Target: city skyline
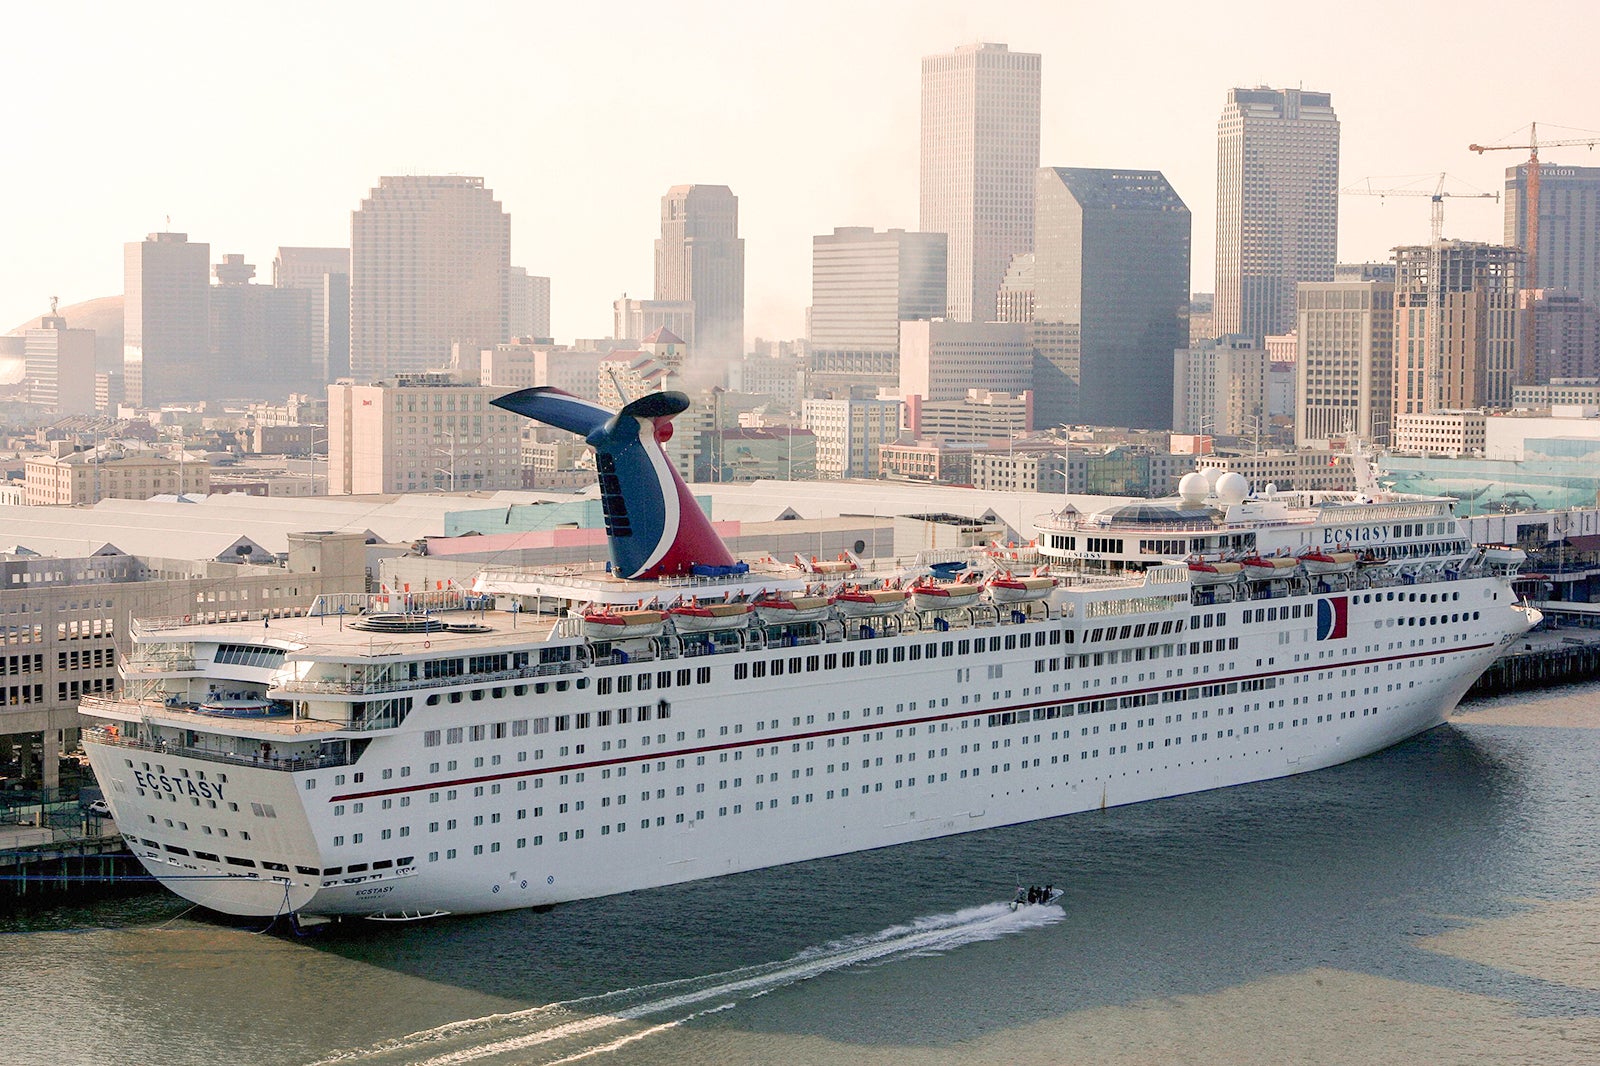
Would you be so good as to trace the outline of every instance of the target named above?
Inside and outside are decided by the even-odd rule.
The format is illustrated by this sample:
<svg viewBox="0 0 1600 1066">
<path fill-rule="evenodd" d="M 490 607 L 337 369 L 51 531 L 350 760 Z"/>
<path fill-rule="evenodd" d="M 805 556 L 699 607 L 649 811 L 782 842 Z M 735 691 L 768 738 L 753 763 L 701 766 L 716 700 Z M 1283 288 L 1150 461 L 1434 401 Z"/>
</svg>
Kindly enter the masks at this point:
<svg viewBox="0 0 1600 1066">
<path fill-rule="evenodd" d="M 704 38 L 721 8 L 696 4 L 671 25 L 622 17 L 603 25 L 491 6 L 427 35 L 407 35 L 405 18 L 375 18 L 367 7 L 322 11 L 326 32 L 307 42 L 286 25 L 243 36 L 223 13 L 184 6 L 162 21 L 105 11 L 76 31 L 74 76 L 42 54 L 22 54 L 0 77 L 17 108 L 16 143 L 58 143 L 51 170 L 13 167 L 3 178 L 7 259 L 0 267 L 0 329 L 43 314 L 53 293 L 67 305 L 119 291 L 119 246 L 166 227 L 266 264 L 278 246 L 344 246 L 350 212 L 382 175 L 413 173 L 481 174 L 515 221 L 512 261 L 553 280 L 553 331 L 560 337 L 608 335 L 613 299 L 649 292 L 660 189 L 693 181 L 728 185 L 738 194 L 749 255 L 746 321 L 749 336 L 792 337 L 803 334 L 812 236 L 845 225 L 916 229 L 920 58 L 983 40 L 1042 55 L 1041 164 L 1162 170 L 1195 215 L 1193 289 L 1212 288 L 1215 114 L 1230 87 L 1305 85 L 1334 94 L 1343 127 L 1341 186 L 1367 176 L 1448 172 L 1475 189 L 1498 190 L 1517 153 L 1472 156 L 1465 144 L 1503 139 L 1527 123 L 1600 123 L 1583 109 L 1600 81 L 1581 60 L 1582 32 L 1562 36 L 1542 56 L 1540 80 L 1508 90 L 1492 78 L 1461 79 L 1446 52 L 1491 51 L 1506 20 L 1492 4 L 1455 4 L 1445 31 L 1432 4 L 1393 13 L 1382 35 L 1308 16 L 1269 28 L 1183 16 L 1121 24 L 1114 13 L 1027 11 L 971 13 L 955 5 L 890 4 L 865 10 L 824 5 L 769 35 L 757 23 Z M 1340 260 L 1387 259 L 1390 248 L 1426 239 L 1426 202 L 1344 199 L 1340 205 Z M 594 58 L 601 46 L 681 54 L 677 92 L 663 96 L 640 80 L 595 79 Z M 222 60 L 249 72 L 275 65 L 337 69 L 337 78 L 243 80 L 232 95 L 195 92 Z M 1446 235 L 1495 241 L 1501 230 L 1500 210 L 1458 201 L 1447 214 Z M 51 36 L 58 12 L 8 12 L 21 38 Z M 470 60 L 474 79 L 397 78 L 401 70 L 457 68 Z M 120 110 L 142 121 L 93 127 L 114 84 Z M 538 31 L 541 78 L 522 77 L 521 50 Z M 804 58 L 813 77 L 783 84 L 769 72 Z M 638 145 L 638 162 L 612 164 L 617 144 Z M 168 61 L 156 73 L 141 59 L 159 42 Z M 1431 111 L 1400 100 L 1438 101 L 1443 80 L 1451 103 Z M 1581 151 L 1550 151 L 1547 162 L 1583 162 Z M 396 88 L 379 98 L 360 86 L 387 78 Z M 1444 33 L 1450 47 L 1421 51 L 1415 43 Z M 608 129 L 606 158 L 595 153 L 594 130 Z M 1317 55 L 1296 47 L 1301 34 L 1316 34 Z"/>
</svg>

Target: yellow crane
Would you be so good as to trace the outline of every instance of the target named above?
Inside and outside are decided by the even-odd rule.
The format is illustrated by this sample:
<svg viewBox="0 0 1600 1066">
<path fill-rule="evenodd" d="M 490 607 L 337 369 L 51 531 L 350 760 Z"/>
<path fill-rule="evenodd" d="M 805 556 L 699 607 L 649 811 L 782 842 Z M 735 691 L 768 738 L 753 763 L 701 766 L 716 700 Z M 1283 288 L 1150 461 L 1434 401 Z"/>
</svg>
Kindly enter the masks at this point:
<svg viewBox="0 0 1600 1066">
<path fill-rule="evenodd" d="M 1452 193 L 1444 189 L 1448 174 L 1440 173 L 1433 191 L 1415 188 L 1372 188 L 1372 178 L 1341 190 L 1342 195 L 1356 195 L 1416 197 L 1426 196 L 1430 197 L 1431 235 L 1429 247 L 1429 268 L 1425 347 L 1427 357 L 1425 412 L 1437 411 L 1442 405 L 1443 376 L 1442 353 L 1440 349 L 1443 293 L 1442 276 L 1442 254 L 1443 200 L 1448 197 L 1486 198 L 1499 199 L 1498 192 Z"/>
</svg>

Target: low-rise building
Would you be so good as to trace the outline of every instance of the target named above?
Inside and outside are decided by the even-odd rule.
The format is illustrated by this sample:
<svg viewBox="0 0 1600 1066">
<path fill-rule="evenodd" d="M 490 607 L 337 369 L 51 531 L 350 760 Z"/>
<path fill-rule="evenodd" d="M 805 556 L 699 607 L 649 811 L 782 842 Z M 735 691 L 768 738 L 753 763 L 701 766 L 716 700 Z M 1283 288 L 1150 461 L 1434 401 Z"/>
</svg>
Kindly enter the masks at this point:
<svg viewBox="0 0 1600 1066">
<path fill-rule="evenodd" d="M 1481 410 L 1448 410 L 1429 413 L 1396 414 L 1394 422 L 1393 435 L 1393 449 L 1398 452 L 1439 455 L 1482 455 L 1485 449 L 1487 414 Z"/>
<path fill-rule="evenodd" d="M 170 458 L 145 449 L 111 443 L 73 451 L 71 446 L 53 449 L 53 454 L 31 457 L 25 462 L 24 495 L 29 506 L 90 505 L 102 499 L 145 499 L 157 495 L 204 495 L 209 491 L 210 465 L 202 458 Z"/>
<path fill-rule="evenodd" d="M 522 485 L 521 460 L 518 438 L 524 420 L 491 405 L 490 401 L 508 391 L 504 388 L 459 385 L 445 373 L 402 375 L 394 381 L 365 385 L 342 382 L 329 387 L 329 494 L 336 495 L 516 488 Z"/>
</svg>

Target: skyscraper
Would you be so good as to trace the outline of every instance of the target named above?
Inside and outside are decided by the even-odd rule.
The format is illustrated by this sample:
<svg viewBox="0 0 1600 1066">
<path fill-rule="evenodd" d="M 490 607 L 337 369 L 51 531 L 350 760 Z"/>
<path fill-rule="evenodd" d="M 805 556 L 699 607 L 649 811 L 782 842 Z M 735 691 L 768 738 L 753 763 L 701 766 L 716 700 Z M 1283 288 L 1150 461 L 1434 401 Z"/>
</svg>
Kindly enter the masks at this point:
<svg viewBox="0 0 1600 1066">
<path fill-rule="evenodd" d="M 312 331 L 316 290 L 252 284 L 256 266 L 246 263 L 242 254 L 226 254 L 214 270 L 218 283 L 210 292 L 210 345 L 212 373 L 205 399 L 280 400 L 291 393 L 319 391 L 326 381 Z"/>
<path fill-rule="evenodd" d="M 523 267 L 511 267 L 508 282 L 508 332 L 511 337 L 528 337 L 548 340 L 551 336 L 550 312 L 551 300 L 550 277 L 529 275 Z"/>
<path fill-rule="evenodd" d="M 1580 295 L 1593 304 L 1600 304 L 1600 167 L 1580 167 L 1543 164 L 1539 174 L 1539 227 L 1536 268 L 1538 277 L 1523 280 L 1523 288 L 1557 290 Z M 1527 164 L 1506 169 L 1504 244 L 1526 249 L 1527 229 L 1526 220 Z"/>
<path fill-rule="evenodd" d="M 725 185 L 681 185 L 672 187 L 661 201 L 661 236 L 655 243 L 655 300 L 694 302 L 693 351 L 691 363 L 706 359 L 730 362 L 744 355 L 744 242 L 738 235 L 738 200 Z"/>
<path fill-rule="evenodd" d="M 170 401 L 206 397 L 211 379 L 208 341 L 209 323 L 209 244 L 188 242 L 185 233 L 163 232 L 150 234 L 143 242 L 126 242 L 124 260 L 124 380 L 127 403 L 136 407 L 152 407 Z"/>
<path fill-rule="evenodd" d="M 1327 93 L 1260 87 L 1230 90 L 1218 126 L 1216 276 L 1213 332 L 1217 335 L 1242 334 L 1259 339 L 1294 329 L 1297 283 L 1332 281 L 1336 258 L 1340 126 Z"/>
<path fill-rule="evenodd" d="M 839 227 L 832 234 L 813 236 L 813 288 L 810 338 L 814 348 L 873 349 L 891 351 L 899 348 L 899 322 L 943 317 L 946 303 L 946 235 L 942 233 L 908 233 L 901 228 L 879 233 L 868 227 Z"/>
<path fill-rule="evenodd" d="M 349 374 L 349 282 L 351 254 L 349 248 L 306 247 L 280 247 L 273 263 L 273 287 L 281 289 L 303 289 L 311 291 L 311 331 L 314 367 L 324 382 L 331 382 Z"/>
<path fill-rule="evenodd" d="M 51 314 L 41 318 L 38 327 L 26 329 L 24 336 L 25 371 L 29 401 L 62 415 L 87 414 L 95 410 L 95 331 L 88 329 L 69 329 L 65 318 L 56 314 L 53 305 Z"/>
<path fill-rule="evenodd" d="M 510 263 L 510 218 L 479 176 L 385 176 L 353 215 L 350 299 L 350 354 L 352 375 L 362 381 L 440 367 L 450 359 L 452 343 L 460 342 L 465 350 L 487 348 L 507 339 Z"/>
<path fill-rule="evenodd" d="M 1034 259 L 1034 338 L 1039 357 L 1035 365 L 1035 424 L 1042 427 L 1089 421 L 1103 425 L 1167 429 L 1172 411 L 1174 352 L 1188 346 L 1191 215 L 1188 208 L 1159 171 L 1045 167 L 1037 172 L 1037 217 Z"/>
<path fill-rule="evenodd" d="M 928 56 L 922 60 L 920 198 L 919 230 L 948 234 L 948 317 L 961 321 L 989 321 L 994 318 L 996 295 L 1011 256 L 1034 248 L 1034 175 L 1039 165 L 1040 115 L 1040 55 L 1010 52 L 1005 44 L 983 43 L 958 47 L 953 53 Z"/>
<path fill-rule="evenodd" d="M 1432 249 L 1425 245 L 1395 248 L 1397 272 L 1394 313 L 1394 375 L 1392 432 L 1398 434 L 1402 417 L 1481 407 L 1509 407 L 1514 384 L 1523 383 L 1520 361 L 1522 325 L 1518 294 L 1523 255 L 1519 249 L 1468 241 L 1445 241 L 1440 251 L 1440 320 L 1437 333 L 1438 352 L 1432 352 L 1428 324 L 1430 292 L 1436 282 L 1431 276 Z"/>
<path fill-rule="evenodd" d="M 1373 444 L 1388 445 L 1391 437 L 1394 341 L 1394 282 L 1392 278 L 1303 283 L 1298 287 L 1295 432 L 1297 447 L 1327 449 L 1333 442 L 1353 434 Z"/>
</svg>

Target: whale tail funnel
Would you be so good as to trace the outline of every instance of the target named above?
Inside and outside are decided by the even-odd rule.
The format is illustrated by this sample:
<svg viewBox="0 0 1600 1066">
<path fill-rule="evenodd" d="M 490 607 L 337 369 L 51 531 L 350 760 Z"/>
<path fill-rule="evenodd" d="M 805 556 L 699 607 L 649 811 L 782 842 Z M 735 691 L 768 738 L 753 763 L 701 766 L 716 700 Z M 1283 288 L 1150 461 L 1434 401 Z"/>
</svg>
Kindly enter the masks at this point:
<svg viewBox="0 0 1600 1066">
<path fill-rule="evenodd" d="M 494 405 L 522 416 L 581 435 L 595 451 L 604 519 L 614 571 L 624 578 L 641 579 L 690 574 L 694 567 L 732 567 L 735 561 L 665 454 L 662 444 L 672 436 L 672 419 L 690 406 L 687 396 L 678 392 L 651 392 L 630 402 L 617 412 L 551 387 L 537 387 L 508 394 L 492 401 Z"/>
</svg>

